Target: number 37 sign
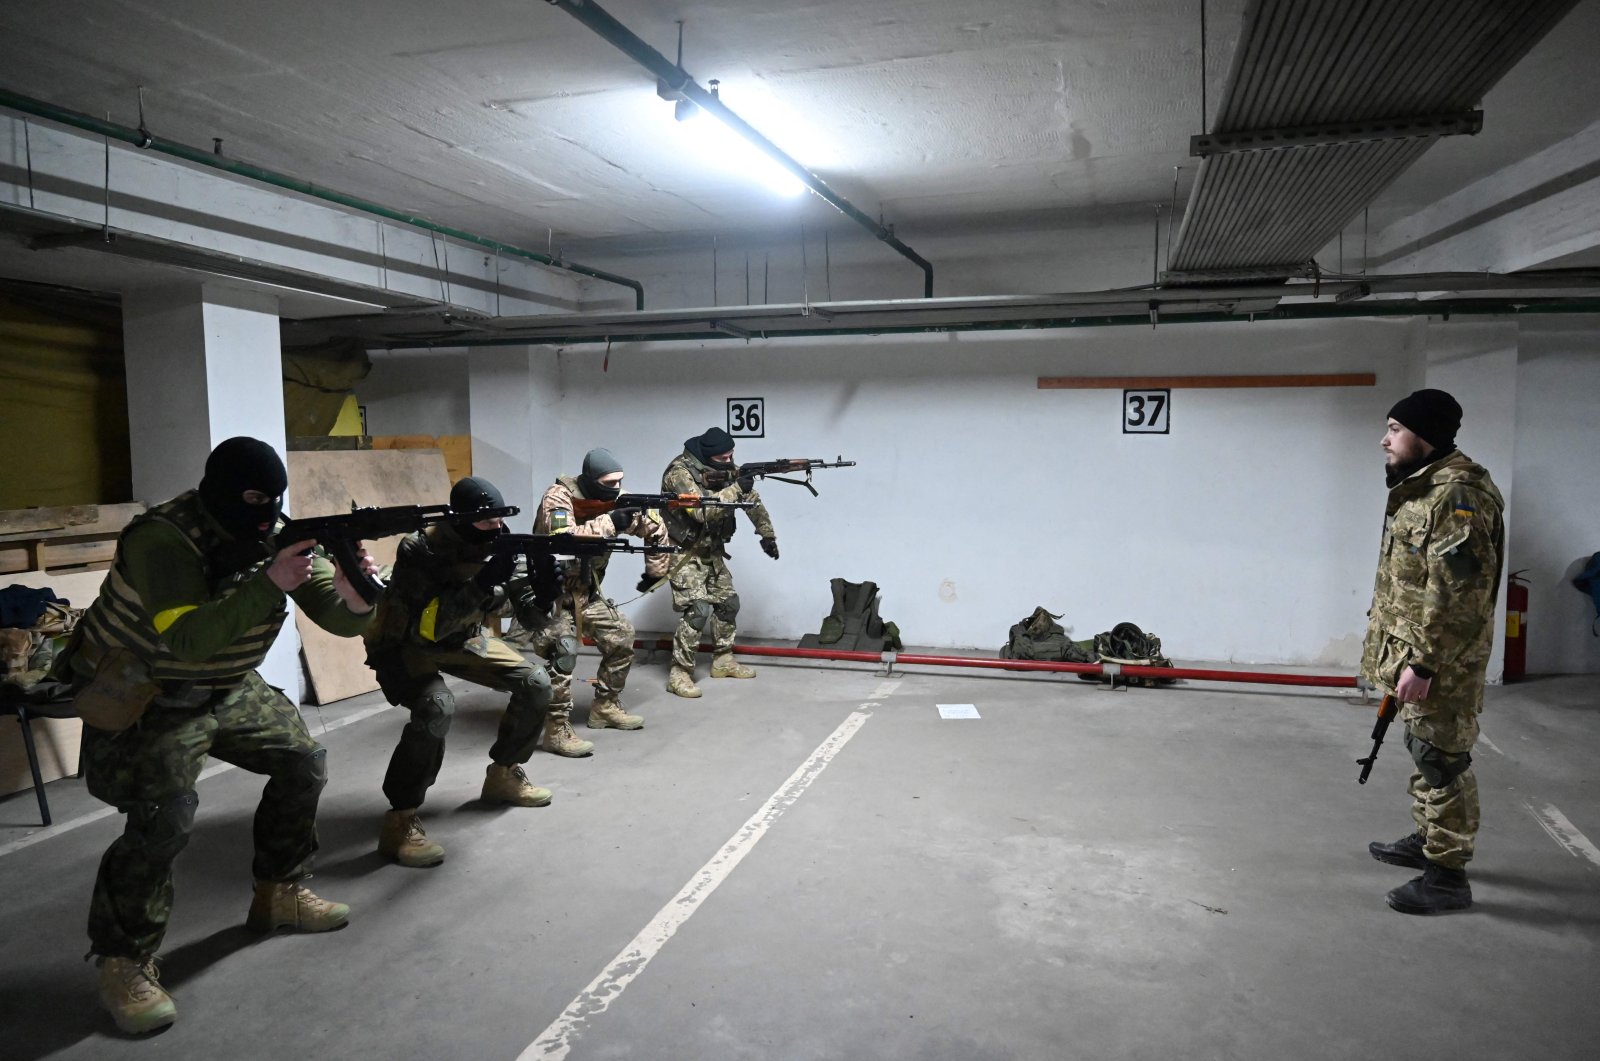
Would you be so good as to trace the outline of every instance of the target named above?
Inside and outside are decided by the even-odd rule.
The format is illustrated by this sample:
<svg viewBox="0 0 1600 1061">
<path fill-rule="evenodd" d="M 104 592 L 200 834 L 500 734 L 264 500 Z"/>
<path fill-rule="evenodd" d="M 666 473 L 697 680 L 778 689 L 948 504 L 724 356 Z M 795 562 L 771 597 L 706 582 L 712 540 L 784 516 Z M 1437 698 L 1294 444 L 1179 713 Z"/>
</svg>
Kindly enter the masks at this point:
<svg viewBox="0 0 1600 1061">
<path fill-rule="evenodd" d="M 1168 434 L 1170 427 L 1170 389 L 1142 390 L 1128 389 L 1123 392 L 1124 396 L 1122 417 L 1123 433 L 1147 433 Z"/>
</svg>

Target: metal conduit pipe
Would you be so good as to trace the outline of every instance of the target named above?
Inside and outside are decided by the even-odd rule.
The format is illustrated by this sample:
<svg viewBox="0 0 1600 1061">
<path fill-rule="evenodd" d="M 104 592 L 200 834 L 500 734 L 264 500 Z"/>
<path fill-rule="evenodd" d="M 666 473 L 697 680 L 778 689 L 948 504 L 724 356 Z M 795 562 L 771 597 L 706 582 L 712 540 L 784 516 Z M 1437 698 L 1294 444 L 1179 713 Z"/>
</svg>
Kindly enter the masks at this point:
<svg viewBox="0 0 1600 1061">
<path fill-rule="evenodd" d="M 802 182 L 814 193 L 921 269 L 924 275 L 924 297 L 933 298 L 933 265 L 895 236 L 892 230 L 878 223 L 828 186 L 821 178 L 784 152 L 721 102 L 719 98 L 701 86 L 677 64 L 669 60 L 591 0 L 546 0 L 550 4 L 563 10 L 627 55 L 663 83 L 720 120 Z"/>
<path fill-rule="evenodd" d="M 336 205 L 402 223 L 511 256 L 629 288 L 635 292 L 636 309 L 644 310 L 644 290 L 641 282 L 592 267 L 569 262 L 412 215 L 283 174 L 227 158 L 191 146 L 153 136 L 146 130 L 130 128 L 0 88 L 0 107 L 74 127 L 141 148 L 167 154 L 189 162 L 327 201 Z"/>
<path fill-rule="evenodd" d="M 887 664 L 903 664 L 1014 671 L 1056 672 L 1100 676 L 1120 676 L 1224 682 L 1231 683 L 1333 688 L 1360 688 L 1360 679 L 1354 676 L 1332 675 L 1309 675 L 1233 670 L 1148 666 L 1129 664 L 1073 663 L 894 652 L 841 651 L 770 646 L 736 646 L 732 650 L 739 655 Z M 655 641 L 635 640 L 634 648 L 671 649 L 671 640 L 660 639 Z M 710 651 L 713 646 L 701 644 L 700 651 Z M 584 639 L 584 644 L 593 645 L 592 639 Z"/>
</svg>

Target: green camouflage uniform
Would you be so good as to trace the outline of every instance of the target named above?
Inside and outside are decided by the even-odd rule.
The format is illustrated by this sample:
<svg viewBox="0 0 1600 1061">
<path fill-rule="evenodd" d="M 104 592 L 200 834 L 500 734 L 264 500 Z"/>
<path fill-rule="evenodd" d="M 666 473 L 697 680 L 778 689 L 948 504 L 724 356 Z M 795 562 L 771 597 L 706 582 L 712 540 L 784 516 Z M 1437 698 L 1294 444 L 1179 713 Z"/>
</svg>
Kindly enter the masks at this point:
<svg viewBox="0 0 1600 1061">
<path fill-rule="evenodd" d="M 231 539 L 210 517 L 194 491 L 151 509 L 123 531 L 112 568 L 69 646 L 58 660 L 55 675 L 81 686 L 93 678 L 100 663 L 113 649 L 130 652 L 158 689 L 139 721 L 119 733 L 85 727 L 83 757 L 88 790 L 126 815 L 125 831 L 104 853 L 95 885 L 88 924 L 93 954 L 140 959 L 159 950 L 173 903 L 173 862 L 187 843 L 198 802 L 195 784 L 207 755 L 269 777 L 254 817 L 254 877 L 264 881 L 294 881 L 306 875 L 317 846 L 315 818 L 319 795 L 326 782 L 325 752 L 309 733 L 294 703 L 255 674 L 288 614 L 284 595 L 267 577 L 271 546 Z M 313 620 L 336 635 L 355 636 L 371 618 L 349 612 L 333 585 L 334 567 L 319 553 L 310 579 L 291 595 Z"/>
<path fill-rule="evenodd" d="M 442 673 L 511 694 L 489 757 L 505 767 L 528 762 L 541 732 L 552 689 L 543 668 L 530 665 L 517 650 L 484 632 L 484 622 L 504 602 L 499 590 L 487 593 L 473 582 L 491 550 L 488 542 L 468 542 L 456 528 L 446 523 L 409 535 L 398 549 L 389 584 L 367 634 L 367 658 L 388 701 L 411 712 L 387 769 L 382 791 L 396 810 L 419 808 L 442 763 L 455 705 Z"/>
<path fill-rule="evenodd" d="M 1502 498 L 1484 468 L 1454 449 L 1396 484 L 1389 493 L 1379 566 L 1363 654 L 1362 673 L 1375 687 L 1391 693 L 1407 665 L 1433 672 L 1429 695 L 1420 703 L 1403 703 L 1400 714 L 1416 769 L 1411 778 L 1412 813 L 1428 859 L 1446 868 L 1461 869 L 1470 860 L 1479 823 L 1479 799 L 1469 753 L 1476 739 L 1500 583 L 1504 535 Z"/>
<path fill-rule="evenodd" d="M 610 599 L 603 596 L 601 587 L 609 561 L 608 555 L 567 562 L 564 566 L 562 592 L 548 616 L 530 627 L 529 648 L 548 662 L 552 691 L 550 717 L 569 718 L 573 703 L 571 687 L 577 652 L 583 636 L 591 636 L 601 654 L 595 692 L 596 700 L 618 700 L 633 662 L 635 629 Z M 532 529 L 535 534 L 570 532 L 587 536 L 614 537 L 617 531 L 609 513 L 580 524 L 575 522 L 572 500 L 585 497 L 577 477 L 561 477 L 546 491 Z M 666 530 L 653 511 L 637 515 L 628 532 L 654 546 L 668 543 Z M 652 554 L 645 557 L 645 575 L 658 580 L 666 575 L 671 554 Z"/>
<path fill-rule="evenodd" d="M 725 546 L 736 531 L 735 510 L 694 507 L 668 510 L 665 515 L 670 541 L 684 550 L 673 558 L 670 570 L 674 609 L 681 615 L 673 639 L 673 664 L 692 673 L 703 632 L 710 627 L 714 656 L 732 652 L 740 603 L 725 558 Z M 704 496 L 726 501 L 754 501 L 754 507 L 746 510 L 760 538 L 776 538 L 770 517 L 755 490 L 744 492 L 736 483 L 717 491 L 706 486 L 706 473 L 713 469 L 685 450 L 668 465 L 662 477 L 662 492 Z"/>
</svg>

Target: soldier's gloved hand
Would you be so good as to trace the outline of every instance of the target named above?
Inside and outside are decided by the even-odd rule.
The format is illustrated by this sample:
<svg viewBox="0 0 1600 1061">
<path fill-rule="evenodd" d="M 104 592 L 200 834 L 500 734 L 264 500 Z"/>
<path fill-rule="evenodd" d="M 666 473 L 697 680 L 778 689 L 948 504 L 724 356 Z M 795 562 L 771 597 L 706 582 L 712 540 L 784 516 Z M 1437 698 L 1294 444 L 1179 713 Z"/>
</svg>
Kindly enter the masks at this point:
<svg viewBox="0 0 1600 1061">
<path fill-rule="evenodd" d="M 630 507 L 613 509 L 609 515 L 616 535 L 626 534 L 642 509 Z"/>
<path fill-rule="evenodd" d="M 704 481 L 707 488 L 715 490 L 721 489 L 729 484 L 732 477 L 728 470 L 711 468 L 704 473 Z"/>
<path fill-rule="evenodd" d="M 775 560 L 779 558 L 779 549 L 775 538 L 769 537 L 760 538 L 761 547 L 766 554 Z"/>
<path fill-rule="evenodd" d="M 642 576 L 636 586 L 636 590 L 641 593 L 649 592 L 655 585 L 658 580 L 647 574 Z"/>
<path fill-rule="evenodd" d="M 472 578 L 479 589 L 486 593 L 490 592 L 493 588 L 504 584 L 513 575 L 516 555 L 510 552 L 495 552 Z"/>
<path fill-rule="evenodd" d="M 741 492 L 746 494 L 754 492 L 754 476 L 750 475 L 742 475 L 737 480 L 737 484 Z"/>
</svg>

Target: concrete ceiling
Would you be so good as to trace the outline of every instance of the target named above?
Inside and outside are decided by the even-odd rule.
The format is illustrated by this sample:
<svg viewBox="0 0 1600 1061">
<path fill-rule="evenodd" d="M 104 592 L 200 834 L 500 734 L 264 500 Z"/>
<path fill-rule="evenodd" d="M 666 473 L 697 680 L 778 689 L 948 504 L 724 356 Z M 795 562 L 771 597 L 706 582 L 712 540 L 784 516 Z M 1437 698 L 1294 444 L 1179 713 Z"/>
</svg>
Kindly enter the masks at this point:
<svg viewBox="0 0 1600 1061">
<path fill-rule="evenodd" d="M 557 243 L 644 244 L 680 233 L 783 229 L 799 221 L 834 222 L 839 216 L 812 196 L 789 200 L 691 153 L 645 72 L 567 15 L 539 0 L 234 0 L 58 0 L 0 5 L 0 86 L 133 126 L 142 84 L 148 127 L 162 137 L 202 145 L 220 136 L 227 154 L 456 226 L 541 248 L 550 229 Z M 1009 0 L 978 4 L 936 0 L 605 0 L 607 10 L 667 55 L 674 52 L 678 19 L 685 22 L 684 66 L 701 82 L 718 77 L 726 103 L 871 214 L 880 210 L 908 237 L 1001 216 L 1011 219 L 1168 201 L 1175 164 L 1192 171 L 1187 137 L 1200 130 L 1199 0 Z M 1449 193 L 1600 118 L 1600 0 L 1586 0 L 1485 101 L 1485 132 L 1440 143 L 1374 205 L 1373 225 Z M 1208 97 L 1213 110 L 1225 81 L 1246 0 L 1208 0 Z"/>
</svg>

